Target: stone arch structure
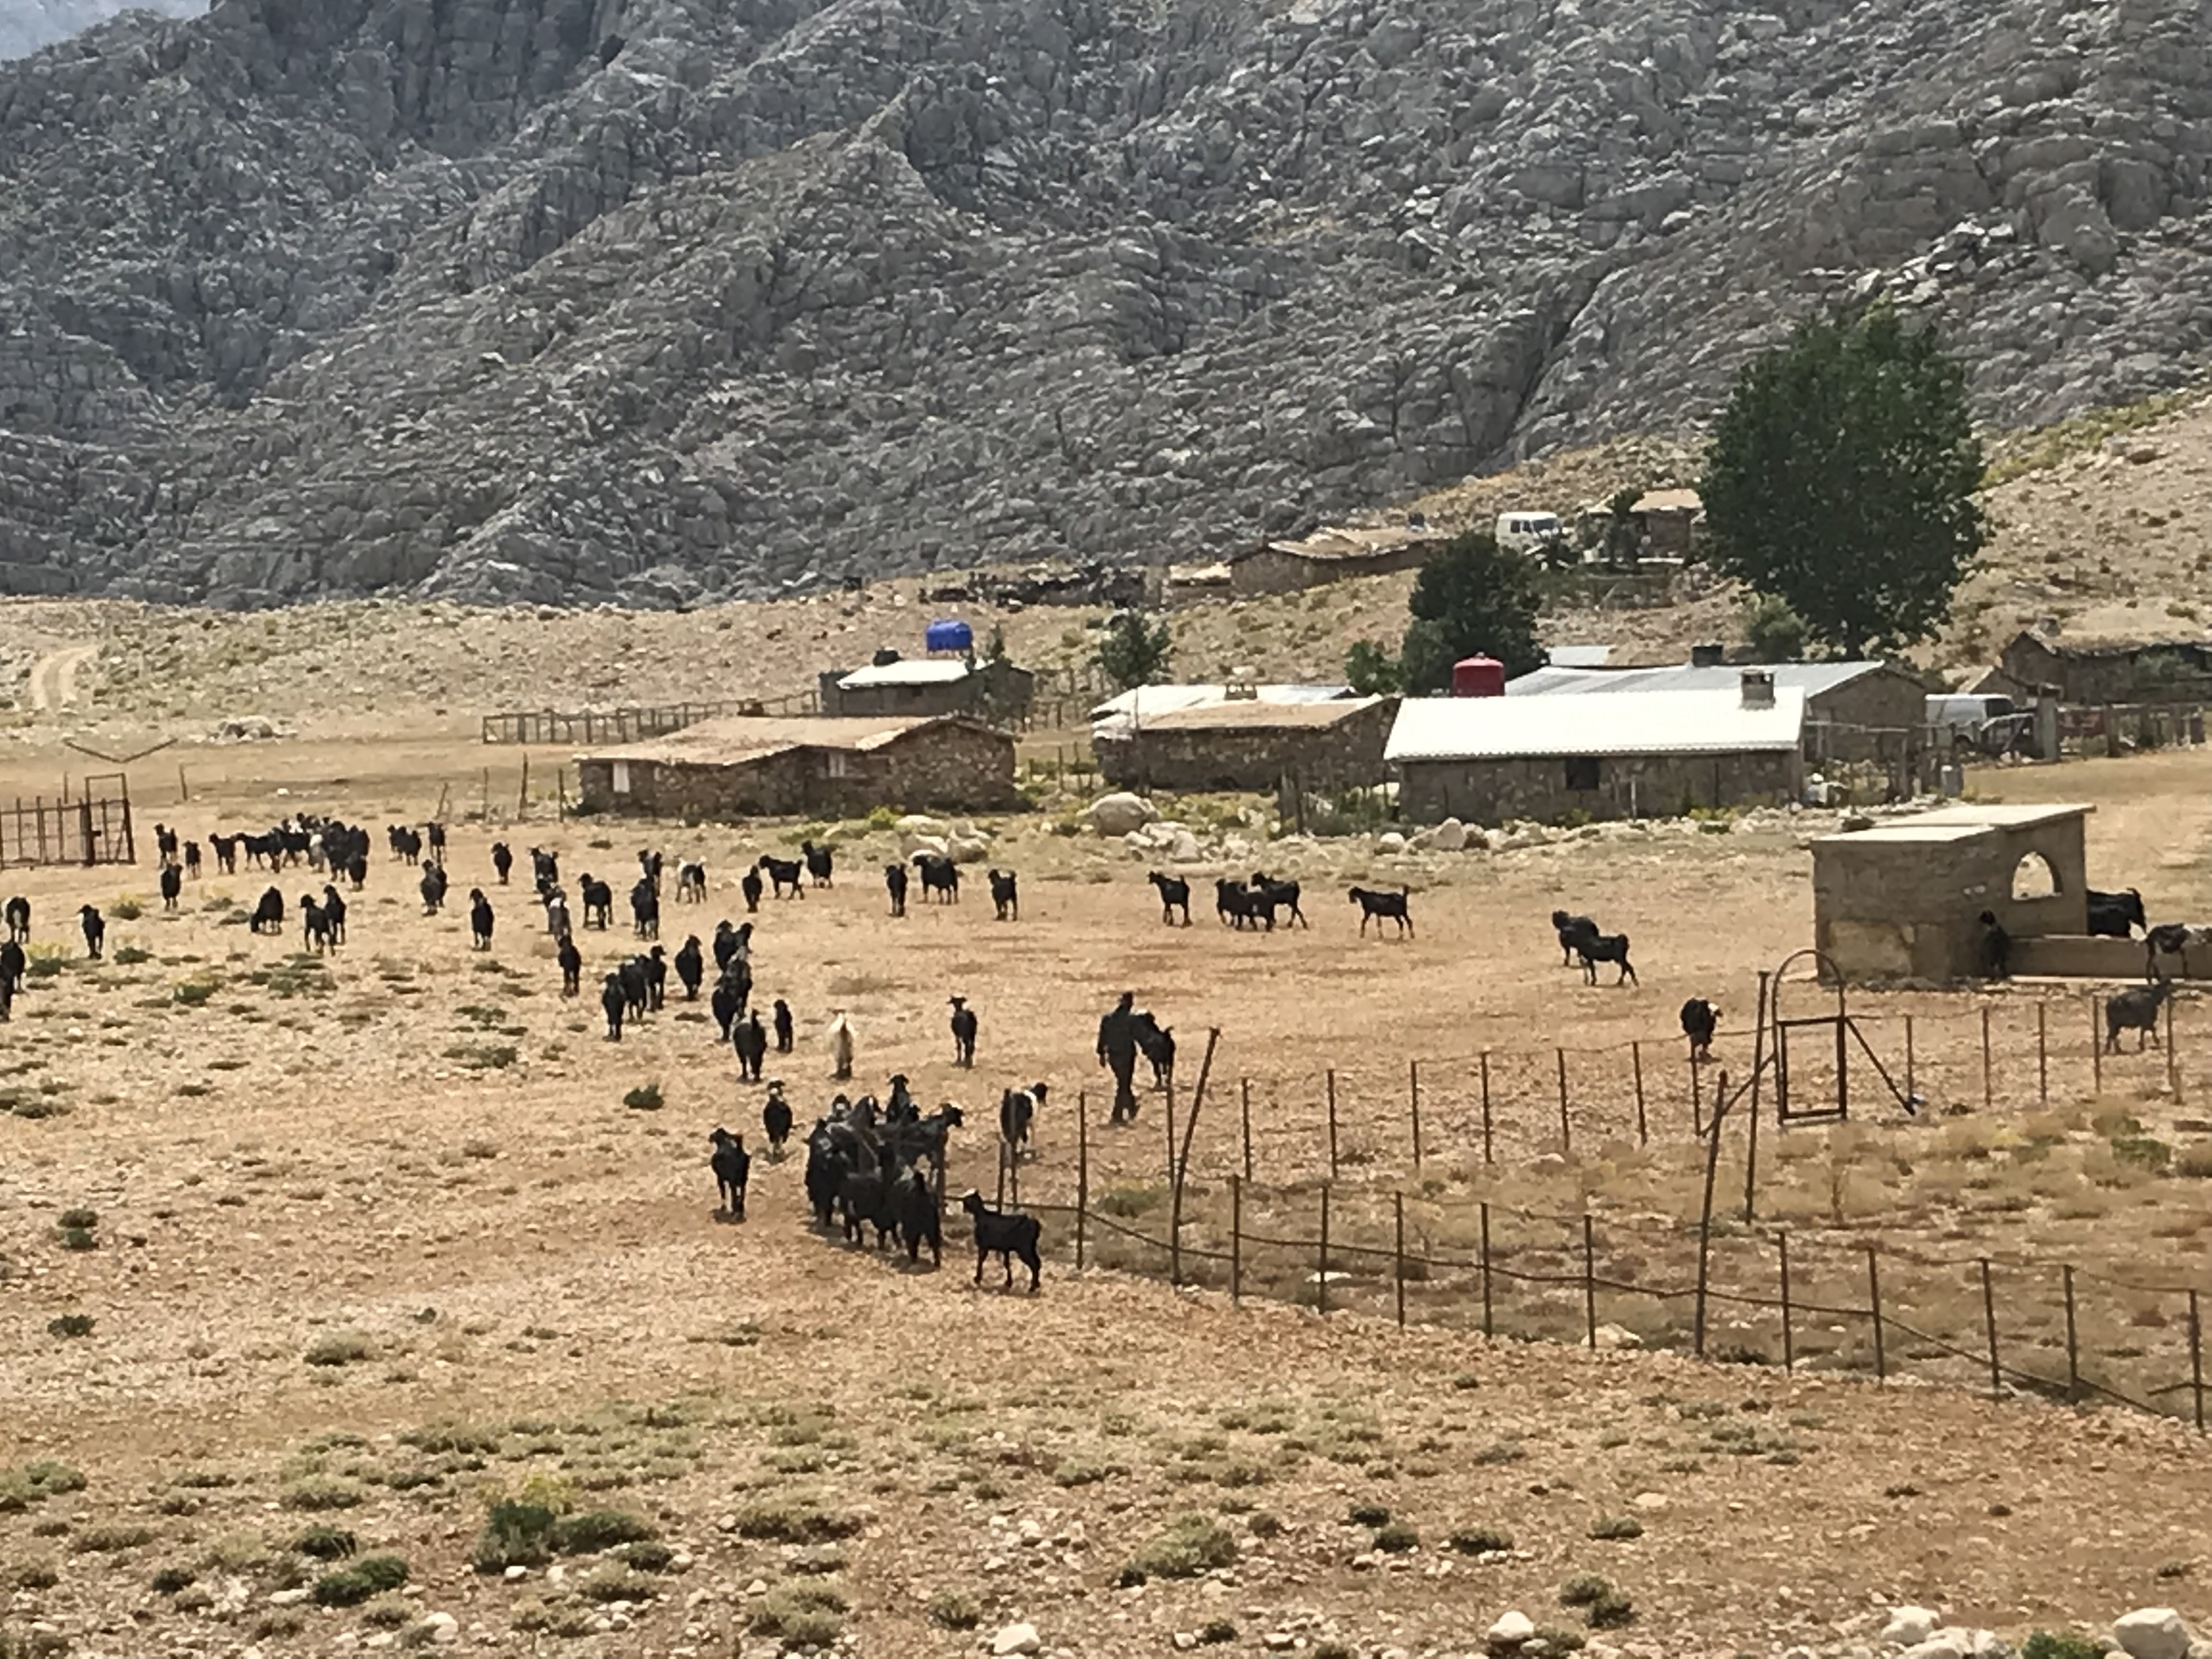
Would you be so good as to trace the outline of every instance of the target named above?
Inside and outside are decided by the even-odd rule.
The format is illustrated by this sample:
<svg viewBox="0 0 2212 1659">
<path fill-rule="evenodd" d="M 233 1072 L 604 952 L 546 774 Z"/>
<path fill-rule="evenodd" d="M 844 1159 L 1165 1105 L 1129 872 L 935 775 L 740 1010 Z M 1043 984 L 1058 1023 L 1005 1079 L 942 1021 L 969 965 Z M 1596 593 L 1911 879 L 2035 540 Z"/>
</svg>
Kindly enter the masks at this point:
<svg viewBox="0 0 2212 1659">
<path fill-rule="evenodd" d="M 2049 860 L 2041 853 L 2032 848 L 2022 854 L 2013 868 L 2008 895 L 2013 901 L 2024 902 L 2051 897 L 2060 892 L 2058 877 Z"/>
</svg>

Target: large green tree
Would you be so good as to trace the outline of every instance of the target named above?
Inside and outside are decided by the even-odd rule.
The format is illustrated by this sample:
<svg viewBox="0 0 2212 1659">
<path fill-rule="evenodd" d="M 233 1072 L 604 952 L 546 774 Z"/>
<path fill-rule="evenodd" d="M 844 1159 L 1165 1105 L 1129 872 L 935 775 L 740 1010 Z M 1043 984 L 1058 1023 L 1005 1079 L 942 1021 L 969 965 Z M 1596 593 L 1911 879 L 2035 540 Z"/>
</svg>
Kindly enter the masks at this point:
<svg viewBox="0 0 2212 1659">
<path fill-rule="evenodd" d="M 1103 674 L 1117 687 L 1125 690 L 1157 680 L 1166 668 L 1172 650 L 1171 631 L 1164 619 L 1153 625 L 1141 611 L 1119 611 L 1109 618 L 1097 649 L 1096 659 Z"/>
<path fill-rule="evenodd" d="M 1742 370 L 1711 438 L 1702 487 L 1708 562 L 1759 592 L 1786 602 L 1818 643 L 1850 656 L 1895 650 L 1932 636 L 1948 615 L 1951 597 L 1988 535 L 1976 498 L 1985 462 L 1972 426 L 1963 370 L 1929 328 L 1907 328 L 1891 308 L 1881 306 L 1856 316 L 1820 317 L 1800 325 L 1785 344 L 1758 357 Z"/>
<path fill-rule="evenodd" d="M 1415 693 L 1447 689 L 1455 661 L 1480 653 L 1499 659 L 1510 678 L 1541 667 L 1547 657 L 1535 635 L 1540 603 L 1534 562 L 1526 556 L 1500 547 L 1488 532 L 1471 529 L 1453 539 L 1422 568 L 1409 603 L 1411 617 L 1399 659 L 1404 689 Z"/>
</svg>

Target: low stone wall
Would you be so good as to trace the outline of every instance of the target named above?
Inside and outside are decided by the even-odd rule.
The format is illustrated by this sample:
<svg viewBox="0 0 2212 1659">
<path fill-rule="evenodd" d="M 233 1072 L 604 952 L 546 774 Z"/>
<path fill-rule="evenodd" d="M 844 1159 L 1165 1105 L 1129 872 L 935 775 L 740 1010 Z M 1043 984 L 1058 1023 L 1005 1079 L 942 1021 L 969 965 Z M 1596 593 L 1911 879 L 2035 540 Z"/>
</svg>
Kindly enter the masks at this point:
<svg viewBox="0 0 2212 1659">
<path fill-rule="evenodd" d="M 1802 761 L 1796 752 L 1757 751 L 1727 755 L 1597 758 L 1594 783 L 1577 787 L 1589 775 L 1584 765 L 1560 757 L 1406 763 L 1401 768 L 1400 816 L 1416 823 L 1437 823 L 1448 817 L 1494 825 L 1514 818 L 1550 822 L 1579 812 L 1593 821 L 1675 816 L 1693 809 L 1784 805 L 1797 799 L 1802 789 Z"/>
</svg>

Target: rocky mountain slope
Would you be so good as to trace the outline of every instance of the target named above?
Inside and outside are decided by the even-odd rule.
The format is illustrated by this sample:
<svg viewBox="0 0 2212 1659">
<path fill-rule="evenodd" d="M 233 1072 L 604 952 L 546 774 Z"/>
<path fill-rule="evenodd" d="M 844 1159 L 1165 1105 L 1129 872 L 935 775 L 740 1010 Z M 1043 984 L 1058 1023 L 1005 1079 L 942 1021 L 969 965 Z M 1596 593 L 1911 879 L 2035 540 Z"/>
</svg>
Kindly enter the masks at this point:
<svg viewBox="0 0 2212 1659">
<path fill-rule="evenodd" d="M 1794 0 L 1761 14 L 1708 0 L 227 0 L 191 23 L 129 18 L 0 71 L 0 587 L 252 603 L 387 589 L 472 599 L 669 604 L 813 580 L 1064 552 L 1135 559 L 1232 547 L 1327 511 L 1393 500 L 1558 444 L 1693 422 L 1739 359 L 1806 306 L 1886 288 L 1958 333 L 1990 417 L 2014 423 L 2179 383 L 2201 370 L 2212 331 L 2212 222 L 2205 216 L 2212 66 L 2203 4 L 2026 0 L 1988 18 L 1917 0 Z"/>
<path fill-rule="evenodd" d="M 22 58 L 50 44 L 68 40 L 135 3 L 152 11 L 179 17 L 198 15 L 206 9 L 204 0 L 0 0 L 0 61 Z"/>
</svg>

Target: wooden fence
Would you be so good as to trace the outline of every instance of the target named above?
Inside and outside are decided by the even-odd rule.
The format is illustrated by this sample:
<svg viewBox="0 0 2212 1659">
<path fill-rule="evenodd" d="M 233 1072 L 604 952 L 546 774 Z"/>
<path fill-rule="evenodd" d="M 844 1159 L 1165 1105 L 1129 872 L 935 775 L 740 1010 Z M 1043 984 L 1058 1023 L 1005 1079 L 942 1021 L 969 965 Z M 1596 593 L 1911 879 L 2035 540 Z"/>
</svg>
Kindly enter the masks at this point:
<svg viewBox="0 0 2212 1659">
<path fill-rule="evenodd" d="M 818 694 L 811 690 L 769 698 L 691 702 L 667 705 L 625 707 L 599 711 L 518 711 L 487 714 L 482 720 L 482 741 L 487 744 L 535 744 L 591 745 L 633 742 L 667 735 L 708 720 L 729 715 L 751 716 L 808 714 L 818 712 Z"/>
<path fill-rule="evenodd" d="M 120 774 L 85 779 L 83 793 L 51 800 L 40 796 L 27 803 L 19 796 L 11 805 L 0 806 L 0 866 L 126 865 L 135 863 L 135 843 L 127 783 Z"/>
</svg>

